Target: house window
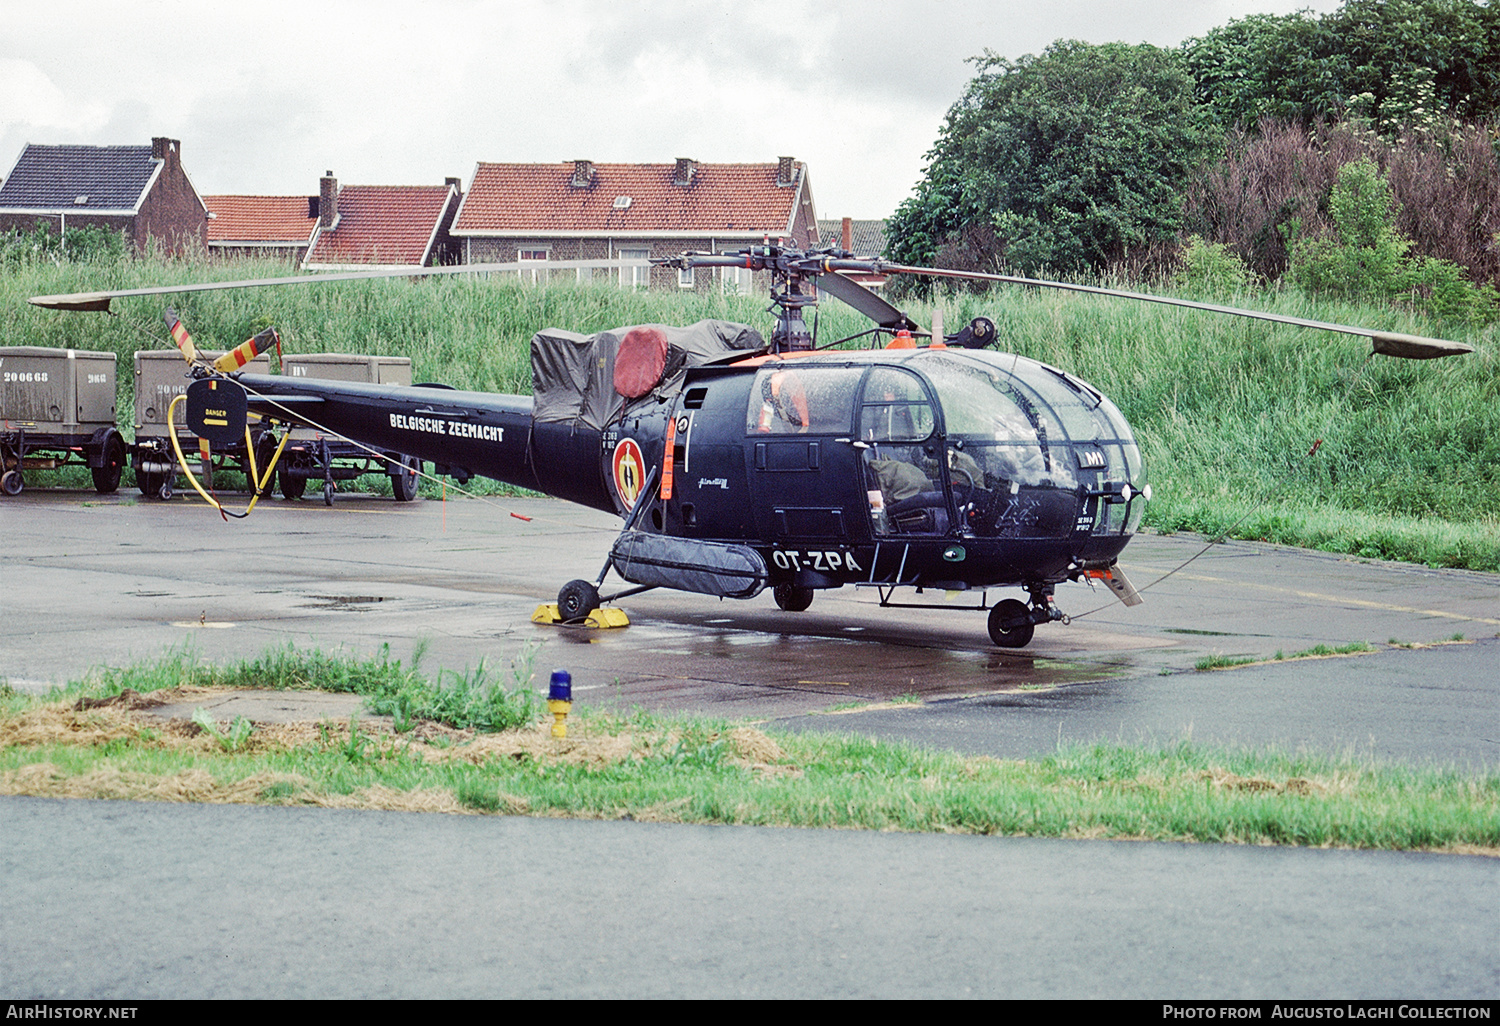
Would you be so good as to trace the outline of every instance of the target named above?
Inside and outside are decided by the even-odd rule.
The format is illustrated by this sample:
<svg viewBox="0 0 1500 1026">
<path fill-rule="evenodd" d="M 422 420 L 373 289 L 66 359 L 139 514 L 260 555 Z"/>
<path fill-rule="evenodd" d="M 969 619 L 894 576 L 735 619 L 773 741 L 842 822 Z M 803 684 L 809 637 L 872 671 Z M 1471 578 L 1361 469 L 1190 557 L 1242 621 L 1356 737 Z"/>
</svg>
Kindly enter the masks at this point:
<svg viewBox="0 0 1500 1026">
<path fill-rule="evenodd" d="M 691 267 L 686 267 L 679 270 L 678 277 L 678 283 L 680 288 L 687 289 L 692 289 L 695 285 L 695 268 Z"/>
<path fill-rule="evenodd" d="M 518 252 L 517 262 L 523 264 L 534 261 L 544 264 L 549 260 L 550 250 L 543 248 L 541 249 L 523 249 Z M 520 277 L 523 282 L 528 281 L 533 284 L 547 281 L 547 272 L 544 266 L 532 269 L 523 268 L 520 272 Z"/>
<path fill-rule="evenodd" d="M 723 292 L 728 295 L 747 295 L 751 292 L 753 281 L 753 271 L 747 268 L 739 267 L 727 267 L 722 269 L 721 283 Z"/>
<path fill-rule="evenodd" d="M 621 268 L 620 284 L 624 287 L 645 288 L 649 286 L 650 280 L 650 266 L 638 266 Z M 650 253 L 649 249 L 620 249 L 619 253 L 620 259 L 633 260 L 649 260 Z"/>
</svg>

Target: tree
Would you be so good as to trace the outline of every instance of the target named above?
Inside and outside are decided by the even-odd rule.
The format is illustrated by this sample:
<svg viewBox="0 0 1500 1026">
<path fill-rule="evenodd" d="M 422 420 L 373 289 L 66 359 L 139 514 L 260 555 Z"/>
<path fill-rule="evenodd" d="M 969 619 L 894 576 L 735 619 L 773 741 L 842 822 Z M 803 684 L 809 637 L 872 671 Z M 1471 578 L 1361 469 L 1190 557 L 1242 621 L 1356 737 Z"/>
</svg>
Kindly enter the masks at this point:
<svg viewBox="0 0 1500 1026">
<path fill-rule="evenodd" d="M 1205 136 L 1194 120 L 1192 82 L 1180 54 L 1150 46 L 1058 41 L 1040 55 L 1012 61 L 989 52 L 974 60 L 978 72 L 947 116 L 922 183 L 888 223 L 889 254 L 897 260 L 930 263 L 945 247 L 979 267 L 1011 266 L 1028 273 L 1097 270 L 1125 259 L 1131 252 L 1174 239 L 1179 226 L 1181 188 L 1204 150 Z"/>
<path fill-rule="evenodd" d="M 1183 44 L 1182 51 L 1196 82 L 1196 97 L 1219 125 L 1252 128 L 1265 117 L 1307 124 L 1355 115 L 1389 138 L 1407 129 L 1432 127 L 1440 116 L 1485 120 L 1500 112 L 1500 6 L 1468 0 L 1347 0 L 1339 10 L 1319 18 L 1306 11 L 1284 16 L 1255 15 L 1231 22 Z"/>
</svg>

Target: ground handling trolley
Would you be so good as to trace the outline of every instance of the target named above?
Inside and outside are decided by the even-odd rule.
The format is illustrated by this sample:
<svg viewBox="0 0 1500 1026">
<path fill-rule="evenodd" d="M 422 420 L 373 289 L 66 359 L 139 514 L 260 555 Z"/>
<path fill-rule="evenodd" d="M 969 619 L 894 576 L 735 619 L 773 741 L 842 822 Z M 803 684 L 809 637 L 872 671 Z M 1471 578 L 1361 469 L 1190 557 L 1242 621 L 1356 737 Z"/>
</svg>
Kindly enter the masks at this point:
<svg viewBox="0 0 1500 1026">
<path fill-rule="evenodd" d="M 135 393 L 135 445 L 132 458 L 138 487 L 144 496 L 170 500 L 180 468 L 168 434 L 167 411 L 175 396 L 185 394 L 194 379 L 190 368 L 177 350 L 148 350 L 134 353 Z M 244 442 L 213 447 L 205 459 L 197 437 L 188 428 L 185 415 L 180 412 L 175 419 L 176 436 L 186 458 L 198 462 L 203 488 L 213 490 L 217 473 L 231 468 L 245 474 L 247 491 L 251 489 L 249 455 Z M 270 433 L 251 424 L 252 444 L 256 444 L 256 467 L 262 471 L 274 452 L 275 442 Z M 253 374 L 270 374 L 270 356 L 263 354 L 246 364 L 244 369 Z M 212 362 L 221 352 L 200 350 L 200 354 Z"/>
<path fill-rule="evenodd" d="M 114 353 L 27 346 L 0 347 L 0 492 L 13 496 L 24 490 L 23 469 L 48 469 L 70 465 L 88 465 L 98 494 L 116 492 L 127 457 L 126 445 L 116 425 L 116 359 Z"/>
<path fill-rule="evenodd" d="M 377 453 L 312 428 L 293 428 L 278 465 L 277 482 L 285 499 L 301 499 L 309 481 L 322 481 L 324 504 L 332 506 L 337 482 L 351 480 L 370 473 L 388 474 L 396 501 L 411 501 L 416 497 L 422 466 L 417 459 L 395 452 Z M 411 362 L 407 357 L 375 356 L 355 354 L 300 354 L 282 356 L 282 373 L 287 376 L 401 386 L 411 386 Z"/>
</svg>

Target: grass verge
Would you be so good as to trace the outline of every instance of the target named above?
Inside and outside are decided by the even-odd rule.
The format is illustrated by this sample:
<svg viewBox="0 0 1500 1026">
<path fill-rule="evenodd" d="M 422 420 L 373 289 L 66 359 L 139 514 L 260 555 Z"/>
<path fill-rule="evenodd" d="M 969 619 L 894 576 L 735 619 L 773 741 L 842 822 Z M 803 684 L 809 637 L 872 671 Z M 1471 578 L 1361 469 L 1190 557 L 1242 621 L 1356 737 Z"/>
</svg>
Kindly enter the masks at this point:
<svg viewBox="0 0 1500 1026">
<path fill-rule="evenodd" d="M 217 668 L 178 650 L 153 663 L 104 671 L 41 698 L 0 689 L 0 793 L 44 796 L 252 803 L 1025 836 L 1170 840 L 1500 854 L 1500 776 L 1385 765 L 1353 757 L 1215 748 L 1184 742 L 1157 747 L 1102 745 L 1062 749 L 1044 758 L 1013 761 L 968 757 L 842 734 L 777 734 L 725 721 L 579 710 L 565 739 L 552 738 L 538 716 L 524 659 L 513 668 L 509 687 L 479 672 L 430 678 L 387 657 L 360 659 L 287 649 Z M 348 690 L 397 705 L 395 726 L 369 721 L 240 726 L 167 721 L 145 715 L 152 703 L 188 701 L 217 687 L 247 686 Z M 530 709 L 502 727 L 487 711 Z"/>
</svg>

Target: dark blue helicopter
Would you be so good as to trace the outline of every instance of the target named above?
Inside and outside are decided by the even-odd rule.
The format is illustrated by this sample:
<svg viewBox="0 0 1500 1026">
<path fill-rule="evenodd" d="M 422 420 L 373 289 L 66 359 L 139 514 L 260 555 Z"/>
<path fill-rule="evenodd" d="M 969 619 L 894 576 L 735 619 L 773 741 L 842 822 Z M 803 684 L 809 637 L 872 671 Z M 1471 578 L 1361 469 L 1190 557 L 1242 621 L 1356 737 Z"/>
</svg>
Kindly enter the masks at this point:
<svg viewBox="0 0 1500 1026">
<path fill-rule="evenodd" d="M 1455 343 L 1153 296 L 1029 279 L 918 268 L 768 243 L 733 254 L 687 254 L 664 262 L 676 267 L 729 266 L 770 271 L 776 322 L 769 342 L 748 326 L 709 320 L 683 328 L 649 325 L 586 336 L 549 328 L 532 339 L 533 397 L 509 396 L 429 386 L 401 387 L 238 373 L 234 353 L 211 366 L 199 363 L 187 399 L 187 423 L 211 442 L 249 440 L 250 423 L 314 426 L 383 453 L 403 453 L 459 480 L 485 476 L 621 515 L 625 523 L 597 577 L 567 583 L 557 596 L 559 617 L 578 621 L 602 603 L 657 587 L 746 600 L 769 587 L 782 610 L 806 610 L 818 591 L 850 585 L 874 589 L 882 606 L 919 606 L 928 591 L 973 593 L 997 646 L 1024 647 L 1038 624 L 1066 619 L 1054 602 L 1055 587 L 1066 581 L 1099 580 L 1128 605 L 1141 601 L 1116 564 L 1151 498 L 1146 469 L 1127 420 L 1103 393 L 1065 371 L 1024 357 L 990 351 L 995 326 L 981 317 L 951 335 L 922 329 L 900 310 L 839 272 L 908 273 L 982 279 L 1113 295 L 1364 335 L 1384 354 L 1424 359 L 1470 350 Z M 818 348 L 802 316 L 820 292 L 833 295 L 873 319 L 874 349 Z M 116 297 L 224 287 L 207 285 L 32 299 L 38 306 L 103 310 Z M 408 270 L 234 283 L 237 287 L 412 273 Z M 275 459 L 274 436 L 267 431 L 254 447 L 264 464 Z M 601 598 L 600 590 L 611 570 L 630 587 Z M 992 589 L 1023 589 L 1028 599 L 988 600 Z M 428 274 L 503 269 L 503 264 L 427 271 Z"/>
</svg>

